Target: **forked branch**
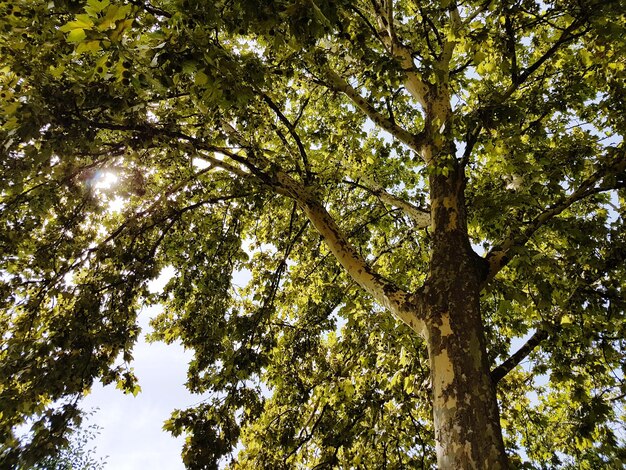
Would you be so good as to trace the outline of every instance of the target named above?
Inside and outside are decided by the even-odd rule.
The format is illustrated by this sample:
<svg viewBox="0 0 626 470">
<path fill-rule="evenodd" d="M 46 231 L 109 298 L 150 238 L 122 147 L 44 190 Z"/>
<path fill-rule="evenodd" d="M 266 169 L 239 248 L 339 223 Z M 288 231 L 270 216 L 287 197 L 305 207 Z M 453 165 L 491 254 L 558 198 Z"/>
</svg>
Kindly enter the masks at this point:
<svg viewBox="0 0 626 470">
<path fill-rule="evenodd" d="M 230 123 L 223 122 L 224 131 L 238 144 L 247 149 L 249 161 L 241 164 L 252 164 L 256 170 L 251 176 L 258 179 L 260 183 L 277 193 L 291 198 L 298 204 L 324 241 L 333 255 L 351 277 L 381 305 L 419 334 L 423 334 L 424 322 L 421 312 L 421 298 L 415 294 L 410 294 L 379 275 L 365 260 L 351 243 L 332 217 L 309 188 L 289 175 L 283 170 L 272 164 L 263 156 L 249 147 L 240 134 Z"/>
<path fill-rule="evenodd" d="M 486 277 L 482 283 L 482 287 L 492 280 L 501 269 L 508 264 L 514 255 L 514 249 L 523 247 L 534 234 L 543 226 L 575 203 L 595 194 L 622 187 L 625 183 L 617 181 L 611 181 L 610 177 L 622 174 L 626 169 L 626 157 L 622 157 L 597 171 L 587 179 L 572 193 L 546 209 L 532 220 L 522 231 L 512 235 L 492 248 L 485 258 L 489 267 Z"/>
<path fill-rule="evenodd" d="M 277 105 L 267 94 L 263 93 L 261 96 L 268 105 L 275 113 L 279 119 L 285 126 L 296 143 L 299 152 L 304 165 L 306 179 L 310 180 L 312 176 L 311 169 L 308 159 L 307 153 L 294 125 L 290 122 Z"/>
<path fill-rule="evenodd" d="M 400 126 L 389 118 L 378 111 L 350 85 L 347 81 L 332 70 L 327 70 L 326 75 L 327 85 L 332 89 L 344 94 L 368 117 L 377 125 L 405 144 L 420 155 L 423 143 L 423 138 L 422 134 L 413 134 Z"/>
<path fill-rule="evenodd" d="M 378 34 L 389 53 L 399 61 L 406 76 L 405 86 L 414 99 L 426 110 L 427 106 L 426 96 L 428 95 L 429 87 L 422 79 L 415 65 L 413 58 L 413 52 L 397 37 L 393 20 L 393 1 L 389 0 L 383 6 L 376 2 L 372 2 L 377 21 L 381 30 Z"/>
<path fill-rule="evenodd" d="M 392 312 L 399 319 L 420 335 L 423 335 L 424 325 L 423 316 L 420 312 L 421 304 L 418 296 L 408 293 L 382 277 L 370 266 L 349 241 L 330 214 L 311 192 L 304 186 L 283 172 L 278 171 L 275 176 L 279 186 L 278 192 L 289 196 L 296 200 L 337 260 L 351 277 L 380 304 Z"/>
<path fill-rule="evenodd" d="M 549 49 L 533 63 L 516 76 L 510 87 L 505 92 L 501 100 L 502 101 L 507 99 L 536 71 L 546 62 L 554 56 L 563 46 L 571 41 L 584 35 L 584 32 L 575 32 L 583 23 L 583 21 L 579 19 L 575 19 L 561 34 L 559 37 Z"/>
</svg>

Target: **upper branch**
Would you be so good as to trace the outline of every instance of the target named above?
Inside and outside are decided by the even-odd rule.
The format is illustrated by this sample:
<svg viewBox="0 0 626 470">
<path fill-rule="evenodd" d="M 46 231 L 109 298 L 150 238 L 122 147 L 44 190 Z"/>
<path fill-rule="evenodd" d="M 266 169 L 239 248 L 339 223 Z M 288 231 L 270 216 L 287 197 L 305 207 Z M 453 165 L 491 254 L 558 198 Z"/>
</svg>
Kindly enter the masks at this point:
<svg viewBox="0 0 626 470">
<path fill-rule="evenodd" d="M 388 0 L 385 6 L 380 5 L 376 2 L 372 2 L 377 21 L 382 30 L 379 35 L 388 51 L 391 55 L 398 59 L 407 78 L 405 84 L 406 88 L 413 97 L 426 111 L 427 107 L 427 97 L 429 90 L 428 84 L 423 81 L 414 63 L 412 51 L 397 37 L 393 20 L 393 8 L 392 1 Z"/>
<path fill-rule="evenodd" d="M 547 330 L 541 327 L 526 341 L 526 343 L 522 346 L 512 355 L 502 363 L 491 371 L 491 378 L 494 384 L 495 384 L 505 376 L 523 360 L 543 341 L 549 336 Z"/>
<path fill-rule="evenodd" d="M 420 154 L 423 143 L 423 138 L 422 134 L 413 134 L 400 126 L 389 118 L 383 115 L 377 110 L 364 98 L 343 78 L 333 71 L 327 70 L 326 77 L 328 80 L 328 84 L 331 88 L 344 94 L 363 112 L 375 123 L 419 154 Z"/>
<path fill-rule="evenodd" d="M 544 321 L 522 347 L 498 366 L 491 371 L 491 377 L 494 384 L 505 376 L 519 364 L 538 346 L 543 342 L 554 336 L 558 329 L 562 315 L 558 315 L 552 322 Z M 577 284 L 568 297 L 568 302 L 573 299 L 577 293 L 584 292 L 589 287 L 608 274 L 610 271 L 623 264 L 626 257 L 626 252 L 617 246 L 612 252 L 604 253 L 602 257 L 602 264 L 597 268 L 595 273 L 592 273 L 588 270 L 579 277 Z"/>
<path fill-rule="evenodd" d="M 296 143 L 304 165 L 306 179 L 310 180 L 312 176 L 310 165 L 308 159 L 307 153 L 294 125 L 291 123 L 269 96 L 263 93 L 262 97 L 271 109 L 275 112 L 279 119 L 285 126 Z"/>
<path fill-rule="evenodd" d="M 583 24 L 583 20 L 575 19 L 568 26 L 561 34 L 552 46 L 540 57 L 533 63 L 516 76 L 516 78 L 505 92 L 501 100 L 506 100 L 536 71 L 547 61 L 555 55 L 560 50 L 562 46 L 583 35 L 586 32 L 574 32 Z"/>
<path fill-rule="evenodd" d="M 482 111 L 488 107 L 501 104 L 509 98 L 527 81 L 529 77 L 558 52 L 564 45 L 586 33 L 575 31 L 583 25 L 584 21 L 577 18 L 564 29 L 554 44 L 541 56 L 524 70 L 520 71 L 520 66 L 517 59 L 516 48 L 516 40 L 511 18 L 508 15 L 505 19 L 506 44 L 507 50 L 512 62 L 511 67 L 511 85 L 506 89 L 502 95 L 497 97 L 495 102 L 488 103 L 480 109 L 476 110 L 476 114 L 480 116 Z M 468 133 L 466 150 L 463 157 L 463 165 L 467 164 L 472 150 L 483 127 L 483 123 L 480 119 L 475 127 Z M 486 1 L 484 5 L 489 5 L 490 1 Z"/>
<path fill-rule="evenodd" d="M 382 201 L 400 209 L 412 219 L 417 228 L 427 228 L 430 224 L 430 209 L 423 209 L 387 191 L 381 186 L 370 180 L 365 178 L 361 178 L 367 186 L 361 184 L 357 182 L 350 181 L 349 183 L 359 187 L 378 197 Z"/>
<path fill-rule="evenodd" d="M 167 18 L 171 18 L 172 14 L 166 11 L 159 8 L 153 6 L 150 2 L 146 2 L 139 0 L 127 0 L 132 4 L 156 16 L 162 16 Z"/>
<path fill-rule="evenodd" d="M 626 171 L 626 158 L 623 156 L 612 163 L 600 169 L 588 178 L 573 192 L 545 210 L 533 219 L 527 227 L 518 234 L 514 234 L 492 248 L 485 258 L 489 267 L 486 277 L 482 284 L 482 288 L 505 266 L 509 263 L 514 254 L 511 249 L 524 246 L 537 230 L 575 203 L 591 195 L 617 188 L 623 186 L 623 183 L 607 181 L 607 177 L 617 175 Z"/>
<path fill-rule="evenodd" d="M 119 124 L 104 122 L 88 121 L 94 128 L 112 130 L 132 132 L 146 139 L 150 139 L 157 135 L 167 137 L 190 146 L 190 153 L 196 153 L 201 150 L 221 154 L 235 161 L 241 163 L 241 156 L 238 156 L 231 148 L 209 144 L 201 140 L 178 131 L 170 130 L 154 125 L 141 125 Z M 208 161 L 214 167 L 218 167 L 240 177 L 248 177 L 251 175 L 238 167 L 206 154 L 202 154 L 202 158 Z"/>
<path fill-rule="evenodd" d="M 449 66 L 457 41 L 453 39 L 446 39 L 443 45 L 443 47 L 440 61 L 441 65 L 445 67 L 445 70 L 448 70 Z M 458 8 L 455 4 L 452 4 L 449 11 L 449 24 L 452 31 L 456 33 L 460 30 L 462 26 L 462 22 L 460 16 Z"/>
</svg>

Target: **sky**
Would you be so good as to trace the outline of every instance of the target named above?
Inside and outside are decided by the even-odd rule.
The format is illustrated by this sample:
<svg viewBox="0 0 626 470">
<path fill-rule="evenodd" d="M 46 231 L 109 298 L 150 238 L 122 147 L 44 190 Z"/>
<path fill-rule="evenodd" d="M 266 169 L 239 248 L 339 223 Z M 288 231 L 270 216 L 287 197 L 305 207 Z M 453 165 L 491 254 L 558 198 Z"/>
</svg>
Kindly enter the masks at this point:
<svg viewBox="0 0 626 470">
<path fill-rule="evenodd" d="M 86 411 L 95 410 L 94 414 L 84 423 L 83 428 L 95 423 L 99 428 L 99 433 L 92 443 L 95 452 L 91 455 L 97 460 L 106 459 L 105 470 L 184 470 L 181 455 L 184 437 L 175 438 L 169 433 L 162 430 L 163 423 L 175 409 L 185 409 L 203 401 L 203 396 L 189 393 L 184 386 L 188 365 L 194 353 L 178 344 L 167 345 L 161 342 L 147 343 L 144 336 L 152 331 L 148 321 L 160 312 L 162 306 L 144 308 L 139 315 L 139 325 L 142 329 L 140 339 L 134 349 L 132 366 L 142 389 L 136 397 L 124 394 L 112 384 L 105 387 L 99 384 L 93 387 L 92 392 L 82 401 L 82 409 Z M 172 268 L 166 268 L 157 279 L 151 282 L 148 289 L 153 292 L 161 291 L 174 272 Z M 250 272 L 238 271 L 233 274 L 233 287 L 245 286 L 250 278 Z"/>
<path fill-rule="evenodd" d="M 147 343 L 144 336 L 152 331 L 148 321 L 161 311 L 161 305 L 142 309 L 138 319 L 142 332 L 133 352 L 132 366 L 142 391 L 135 396 L 130 394 L 126 395 L 112 384 L 105 387 L 98 383 L 82 403 L 82 409 L 86 411 L 94 410 L 93 414 L 83 427 L 96 424 L 99 432 L 92 442 L 94 450 L 93 458 L 106 461 L 105 470 L 135 470 L 142 469 L 161 470 L 184 470 L 181 455 L 184 437 L 175 438 L 161 428 L 174 409 L 184 409 L 199 403 L 203 397 L 189 393 L 184 386 L 188 364 L 193 354 L 178 344 L 167 345 L 161 342 Z M 161 291 L 175 270 L 166 268 L 157 279 L 151 282 L 148 289 L 153 292 Z"/>
<path fill-rule="evenodd" d="M 151 469 L 184 470 L 180 454 L 184 438 L 175 438 L 170 434 L 162 430 L 163 423 L 174 409 L 183 409 L 199 402 L 203 397 L 190 394 L 183 385 L 186 380 L 187 365 L 192 356 L 191 351 L 186 351 L 179 345 L 167 345 L 163 343 L 146 343 L 143 337 L 149 330 L 148 319 L 158 312 L 158 307 L 144 310 L 139 317 L 142 328 L 142 337 L 135 348 L 133 366 L 142 390 L 136 397 L 125 395 L 112 384 L 106 387 L 98 384 L 83 402 L 83 410 L 97 409 L 86 425 L 95 424 L 101 429 L 94 441 L 96 460 L 106 456 L 106 469 L 123 470 Z"/>
<path fill-rule="evenodd" d="M 95 423 L 99 432 L 92 442 L 94 451 L 92 455 L 96 460 L 105 459 L 105 470 L 135 470 L 142 469 L 161 470 L 184 470 L 181 455 L 184 437 L 175 438 L 169 433 L 162 430 L 163 423 L 175 409 L 186 409 L 199 403 L 204 397 L 189 393 L 184 386 L 188 365 L 194 353 L 177 344 L 167 345 L 161 342 L 147 343 L 144 336 L 152 331 L 148 321 L 160 312 L 160 305 L 141 310 L 139 317 L 139 325 L 142 330 L 140 338 L 133 351 L 132 367 L 141 387 L 141 391 L 137 396 L 125 395 L 112 384 L 105 387 L 98 383 L 82 402 L 82 409 L 88 412 L 93 410 L 93 415 L 83 423 L 84 429 Z M 94 187 L 102 193 L 117 183 L 118 177 L 109 171 L 98 175 Z M 148 285 L 151 292 L 159 292 L 174 274 L 173 268 L 165 268 L 159 277 Z M 245 286 L 250 278 L 249 272 L 234 272 L 233 286 Z M 121 210 L 125 202 L 121 197 L 109 201 L 109 211 Z M 207 164 L 197 159 L 193 163 L 201 169 Z"/>
</svg>

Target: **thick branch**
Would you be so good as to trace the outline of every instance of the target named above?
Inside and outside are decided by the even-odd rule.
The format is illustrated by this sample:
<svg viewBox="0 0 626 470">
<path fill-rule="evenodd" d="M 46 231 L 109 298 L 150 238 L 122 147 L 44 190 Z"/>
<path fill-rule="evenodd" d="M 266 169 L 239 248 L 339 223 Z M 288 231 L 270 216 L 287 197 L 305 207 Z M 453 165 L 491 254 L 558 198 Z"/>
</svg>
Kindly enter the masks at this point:
<svg viewBox="0 0 626 470">
<path fill-rule="evenodd" d="M 440 63 L 443 69 L 447 71 L 449 70 L 449 66 L 457 41 L 453 39 L 446 39 L 444 43 L 441 56 Z M 449 12 L 449 21 L 450 27 L 455 34 L 462 28 L 462 24 L 457 5 L 452 5 Z"/>
<path fill-rule="evenodd" d="M 326 76 L 329 81 L 328 85 L 333 89 L 344 94 L 363 112 L 376 124 L 391 134 L 420 155 L 423 139 L 421 134 L 415 135 L 398 125 L 375 109 L 372 105 L 355 90 L 348 82 L 333 71 L 328 70 Z"/>
<path fill-rule="evenodd" d="M 149 139 L 155 136 L 163 136 L 171 138 L 179 142 L 183 142 L 189 145 L 189 153 L 193 155 L 200 150 L 211 152 L 218 153 L 241 163 L 242 157 L 237 155 L 231 148 L 208 144 L 199 139 L 190 136 L 178 131 L 173 131 L 155 126 L 145 125 L 132 125 L 116 124 L 104 122 L 89 121 L 89 124 L 98 129 L 102 129 L 132 132 L 144 138 Z M 202 158 L 208 161 L 212 166 L 221 168 L 226 171 L 235 175 L 243 177 L 248 177 L 251 175 L 241 169 L 219 159 L 206 154 L 200 154 Z"/>
<path fill-rule="evenodd" d="M 388 0 L 385 2 L 386 10 L 386 15 L 388 26 L 387 26 L 389 34 L 393 41 L 397 41 L 397 37 L 394 24 L 393 13 L 393 0 Z"/>
<path fill-rule="evenodd" d="M 136 127 L 105 123 L 92 123 L 97 127 L 105 129 L 136 132 L 148 135 L 162 135 L 188 142 L 195 149 L 219 152 L 248 167 L 252 173 L 248 174 L 235 167 L 210 156 L 203 156 L 211 163 L 239 175 L 258 179 L 261 184 L 268 186 L 277 193 L 290 197 L 296 201 L 323 239 L 335 257 L 353 279 L 379 303 L 390 311 L 398 318 L 419 334 L 423 332 L 424 321 L 420 312 L 421 304 L 417 295 L 407 293 L 383 278 L 372 269 L 358 252 L 350 243 L 330 215 L 305 186 L 295 180 L 281 170 L 277 170 L 263 157 L 255 153 L 231 124 L 227 122 L 222 122 L 224 129 L 237 145 L 247 149 L 245 156 L 234 152 L 230 149 L 208 145 L 194 138 L 175 131 L 168 131 L 148 126 Z"/>
<path fill-rule="evenodd" d="M 406 88 L 414 99 L 425 109 L 427 109 L 427 104 L 426 97 L 429 91 L 429 86 L 421 79 L 420 75 L 417 71 L 414 63 L 412 53 L 405 45 L 398 41 L 394 45 L 394 54 L 400 61 L 403 70 L 407 77 L 405 84 Z"/>
<path fill-rule="evenodd" d="M 323 239 L 335 257 L 353 279 L 378 302 L 420 335 L 423 331 L 424 322 L 420 312 L 421 304 L 417 295 L 407 293 L 383 278 L 372 269 L 347 239 L 331 216 L 307 188 L 284 172 L 273 167 L 269 161 L 262 156 L 256 154 L 239 133 L 230 123 L 223 121 L 222 125 L 227 134 L 240 146 L 247 149 L 246 156 L 238 154 L 229 149 L 207 145 L 191 137 L 178 132 L 166 131 L 151 127 L 136 127 L 104 123 L 92 123 L 98 127 L 111 130 L 132 131 L 149 135 L 164 135 L 187 142 L 196 149 L 219 152 L 251 169 L 250 175 L 243 172 L 243 176 L 255 178 L 262 184 L 267 186 L 277 193 L 290 197 L 296 201 Z M 211 157 L 205 156 L 213 165 L 222 167 L 239 175 L 242 171 L 233 166 Z"/>
<path fill-rule="evenodd" d="M 146 135 L 164 135 L 190 144 L 196 151 L 200 149 L 219 152 L 248 167 L 252 173 L 248 174 L 235 167 L 210 156 L 204 156 L 212 165 L 221 167 L 238 175 L 257 179 L 262 184 L 268 186 L 277 193 L 290 197 L 296 201 L 323 239 L 335 257 L 353 279 L 379 303 L 390 311 L 398 318 L 419 334 L 422 334 L 424 323 L 422 315 L 418 313 L 421 308 L 418 296 L 404 291 L 383 278 L 373 270 L 347 239 L 331 216 L 307 188 L 284 172 L 275 168 L 262 156 L 256 154 L 232 125 L 225 121 L 221 123 L 224 129 L 237 145 L 247 149 L 245 156 L 235 153 L 230 149 L 208 145 L 194 138 L 175 131 L 168 131 L 148 126 L 137 127 L 105 123 L 91 123 L 96 127 L 112 130 L 137 132 Z M 210 167 L 199 171 L 194 177 L 205 172 L 210 171 Z M 182 183 L 173 188 L 178 188 Z"/>
<path fill-rule="evenodd" d="M 251 149 L 248 153 L 249 160 L 255 167 L 254 176 L 260 179 L 261 183 L 268 186 L 277 193 L 291 198 L 297 202 L 329 248 L 331 252 L 351 277 L 379 303 L 390 311 L 398 318 L 419 334 L 423 334 L 424 321 L 419 311 L 421 307 L 420 298 L 416 295 L 407 293 L 383 278 L 370 267 L 365 260 L 348 240 L 332 217 L 306 186 L 295 180 L 285 172 L 272 166 L 264 157 L 252 154 Z M 239 145 L 245 146 L 241 136 L 230 123 L 222 122 L 224 129 Z"/>
<path fill-rule="evenodd" d="M 618 175 L 626 170 L 626 158 L 622 157 L 610 165 L 597 171 L 581 184 L 579 188 L 563 199 L 545 210 L 540 214 L 520 233 L 511 236 L 492 248 L 485 258 L 489 266 L 488 274 L 482 285 L 483 288 L 512 258 L 512 249 L 524 246 L 537 230 L 575 203 L 591 195 L 607 191 L 624 185 L 618 182 L 612 184 L 602 181 L 607 177 Z"/>
<path fill-rule="evenodd" d="M 406 88 L 413 97 L 426 111 L 427 107 L 426 97 L 429 91 L 429 86 L 421 79 L 420 75 L 415 66 L 413 59 L 412 51 L 399 40 L 396 34 L 393 22 L 393 2 L 389 0 L 384 12 L 382 7 L 375 2 L 373 2 L 374 11 L 376 15 L 379 26 L 384 30 L 378 33 L 390 54 L 400 61 L 403 70 L 406 75 L 407 79 L 405 83 Z"/>
<path fill-rule="evenodd" d="M 280 187 L 279 193 L 288 195 L 296 200 L 337 260 L 352 278 L 379 303 L 386 308 L 418 334 L 422 335 L 424 325 L 423 316 L 418 312 L 421 307 L 416 296 L 404 291 L 383 278 L 371 268 L 351 243 L 347 239 L 332 217 L 323 206 L 308 189 L 284 173 L 279 171 L 276 175 L 277 182 Z"/>
<path fill-rule="evenodd" d="M 548 337 L 548 331 L 540 327 L 527 341 L 522 347 L 502 363 L 491 371 L 491 378 L 494 384 L 495 384 L 505 376 L 523 360 L 544 340 Z"/>
</svg>

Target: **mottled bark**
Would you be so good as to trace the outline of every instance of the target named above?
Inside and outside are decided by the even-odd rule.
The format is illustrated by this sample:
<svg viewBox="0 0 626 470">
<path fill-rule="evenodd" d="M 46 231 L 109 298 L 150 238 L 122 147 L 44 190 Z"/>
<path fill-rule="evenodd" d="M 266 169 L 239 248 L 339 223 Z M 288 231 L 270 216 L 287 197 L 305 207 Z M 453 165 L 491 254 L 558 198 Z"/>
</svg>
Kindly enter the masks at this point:
<svg viewBox="0 0 626 470">
<path fill-rule="evenodd" d="M 316 199 L 315 195 L 303 185 L 282 171 L 278 171 L 272 177 L 274 181 L 274 189 L 294 199 L 300 206 L 312 224 L 321 236 L 336 259 L 356 282 L 378 302 L 387 309 L 419 335 L 424 336 L 424 327 L 422 303 L 417 301 L 418 297 L 407 292 L 386 280 L 375 271 L 357 251 L 322 204 Z"/>
<path fill-rule="evenodd" d="M 430 272 L 424 291 L 427 308 L 426 335 L 430 361 L 438 465 L 440 470 L 456 469 L 503 469 L 508 467 L 501 432 L 495 386 L 492 382 L 486 355 L 479 301 L 480 283 L 480 260 L 471 247 L 467 233 L 464 197 L 464 177 L 460 168 L 453 168 L 447 178 L 442 175 L 430 177 L 433 239 Z"/>
</svg>

